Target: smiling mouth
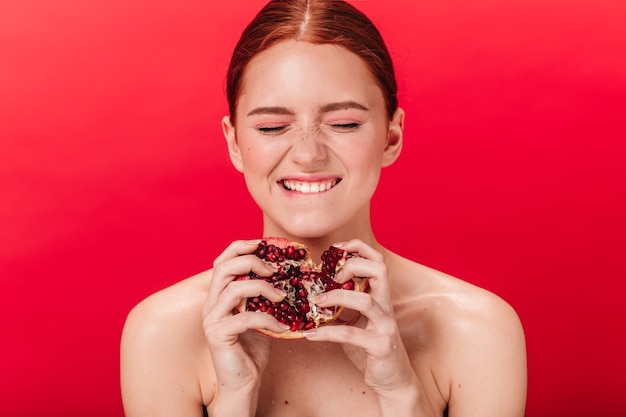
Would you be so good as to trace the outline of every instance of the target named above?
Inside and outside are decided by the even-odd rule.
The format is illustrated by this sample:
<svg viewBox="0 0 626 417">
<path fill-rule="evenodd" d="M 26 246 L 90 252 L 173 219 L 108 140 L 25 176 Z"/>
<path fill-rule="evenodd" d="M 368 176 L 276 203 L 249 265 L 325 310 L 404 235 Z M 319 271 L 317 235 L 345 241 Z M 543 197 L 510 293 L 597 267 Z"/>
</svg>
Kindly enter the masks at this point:
<svg viewBox="0 0 626 417">
<path fill-rule="evenodd" d="M 285 179 L 280 181 L 284 189 L 290 191 L 295 191 L 300 193 L 307 194 L 321 193 L 327 191 L 331 189 L 338 184 L 342 180 L 339 178 L 335 178 L 335 179 L 323 181 L 312 181 L 310 182 L 290 180 Z"/>
</svg>

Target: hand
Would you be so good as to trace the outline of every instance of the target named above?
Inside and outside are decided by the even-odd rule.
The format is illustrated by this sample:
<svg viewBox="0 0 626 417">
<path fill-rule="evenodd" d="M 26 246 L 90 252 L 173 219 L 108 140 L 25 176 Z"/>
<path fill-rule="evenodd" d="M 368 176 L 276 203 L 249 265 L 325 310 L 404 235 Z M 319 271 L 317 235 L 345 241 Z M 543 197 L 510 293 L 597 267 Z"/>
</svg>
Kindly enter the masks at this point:
<svg viewBox="0 0 626 417">
<path fill-rule="evenodd" d="M 274 271 L 270 269 L 259 258 L 252 254 L 257 247 L 259 241 L 235 241 L 215 260 L 207 297 L 202 310 L 204 331 L 214 365 L 218 384 L 218 391 L 235 393 L 241 391 L 256 392 L 262 373 L 267 363 L 272 342 L 271 338 L 249 330 L 263 328 L 279 333 L 284 332 L 288 327 L 269 315 L 255 312 L 245 312 L 233 315 L 233 310 L 243 298 L 262 296 L 272 301 L 281 301 L 286 294 L 264 280 L 248 280 L 234 281 L 235 277 L 253 272 L 260 276 L 270 276 Z"/>
<path fill-rule="evenodd" d="M 394 397 L 397 393 L 417 390 L 419 385 L 398 329 L 394 314 L 390 293 L 388 274 L 383 255 L 358 239 L 338 245 L 344 250 L 360 255 L 347 260 L 344 267 L 334 279 L 343 284 L 354 277 L 368 278 L 370 289 L 369 294 L 346 290 L 333 290 L 318 296 L 316 303 L 323 307 L 337 305 L 360 312 L 361 316 L 353 325 L 327 325 L 306 333 L 306 337 L 313 341 L 328 341 L 341 343 L 346 354 L 363 374 L 366 384 L 382 397 Z"/>
</svg>

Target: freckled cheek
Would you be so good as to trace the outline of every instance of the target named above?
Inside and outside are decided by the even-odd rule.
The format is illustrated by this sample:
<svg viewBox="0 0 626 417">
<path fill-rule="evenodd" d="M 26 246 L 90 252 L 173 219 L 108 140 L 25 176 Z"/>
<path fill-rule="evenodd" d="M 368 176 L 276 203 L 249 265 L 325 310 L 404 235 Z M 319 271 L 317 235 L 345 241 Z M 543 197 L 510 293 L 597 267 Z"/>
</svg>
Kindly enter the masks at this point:
<svg viewBox="0 0 626 417">
<path fill-rule="evenodd" d="M 251 171 L 258 171 L 262 172 L 269 171 L 275 167 L 279 160 L 279 155 L 281 154 L 275 147 L 255 146 L 246 146 L 242 151 L 242 156 L 244 164 L 246 170 Z"/>
<path fill-rule="evenodd" d="M 373 141 L 366 141 L 359 143 L 354 143 L 342 151 L 341 154 L 346 156 L 349 155 L 349 158 L 344 158 L 347 164 L 354 167 L 361 167 L 366 169 L 370 169 L 378 164 L 381 164 L 383 151 L 383 148 Z"/>
</svg>

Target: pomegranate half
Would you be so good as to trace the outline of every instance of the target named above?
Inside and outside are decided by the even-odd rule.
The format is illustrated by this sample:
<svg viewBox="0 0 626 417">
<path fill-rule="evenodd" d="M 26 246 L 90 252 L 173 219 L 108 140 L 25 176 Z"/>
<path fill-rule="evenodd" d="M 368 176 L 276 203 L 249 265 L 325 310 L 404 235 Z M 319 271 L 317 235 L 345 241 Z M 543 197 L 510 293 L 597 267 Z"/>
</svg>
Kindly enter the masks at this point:
<svg viewBox="0 0 626 417">
<path fill-rule="evenodd" d="M 319 327 L 336 319 L 343 309 L 339 306 L 321 307 L 313 302 L 314 297 L 321 293 L 338 288 L 365 292 L 368 288 L 367 279 L 355 278 L 343 284 L 336 283 L 333 278 L 342 268 L 346 260 L 354 255 L 343 250 L 332 246 L 325 251 L 319 264 L 313 262 L 306 247 L 299 243 L 290 241 L 284 238 L 268 237 L 260 242 L 254 254 L 268 264 L 272 265 L 276 271 L 271 277 L 262 277 L 252 273 L 237 277 L 236 280 L 261 279 L 268 281 L 288 294 L 281 302 L 273 302 L 261 296 L 243 299 L 237 308 L 237 312 L 250 311 L 260 311 L 271 315 L 281 322 L 290 325 L 289 331 L 278 334 L 261 328 L 257 331 L 276 338 L 290 339 L 303 338 L 302 331 Z"/>
</svg>

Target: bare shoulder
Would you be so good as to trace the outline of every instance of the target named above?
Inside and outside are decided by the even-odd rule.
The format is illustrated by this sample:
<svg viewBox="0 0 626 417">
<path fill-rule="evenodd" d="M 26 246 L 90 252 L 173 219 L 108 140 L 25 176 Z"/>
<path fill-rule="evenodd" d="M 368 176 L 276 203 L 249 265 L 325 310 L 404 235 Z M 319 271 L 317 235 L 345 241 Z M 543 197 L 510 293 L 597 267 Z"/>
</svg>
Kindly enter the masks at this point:
<svg viewBox="0 0 626 417">
<path fill-rule="evenodd" d="M 162 339 L 171 340 L 172 333 L 185 332 L 190 328 L 198 328 L 201 321 L 200 311 L 207 291 L 209 270 L 174 284 L 149 296 L 134 307 L 130 312 L 125 323 L 124 336 L 131 338 L 138 335 L 143 339 L 150 342 Z"/>
<path fill-rule="evenodd" d="M 492 415 L 494 410 L 508 411 L 500 415 L 523 415 L 526 389 L 526 347 L 523 329 L 519 317 L 511 305 L 494 293 L 457 278 L 392 254 L 388 262 L 394 296 L 397 320 L 408 350 L 427 363 L 442 396 L 450 404 L 452 417 L 454 408 L 475 411 L 466 415 Z M 507 398 L 506 402 L 499 403 L 498 398 Z M 491 392 L 495 395 L 485 396 L 483 392 Z"/>
<path fill-rule="evenodd" d="M 190 412 L 200 410 L 203 394 L 198 377 L 198 367 L 211 362 L 206 360 L 206 345 L 202 331 L 201 310 L 206 294 L 210 270 L 182 281 L 149 296 L 132 309 L 125 322 L 121 344 L 121 380 L 125 411 L 127 416 L 163 415 L 186 406 L 191 408 Z"/>
<path fill-rule="evenodd" d="M 437 327 L 447 330 L 446 334 L 450 334 L 460 337 L 470 336 L 476 331 L 521 332 L 521 325 L 515 310 L 504 300 L 492 292 L 442 272 L 392 254 L 388 263 L 394 303 L 400 318 L 415 323 L 414 317 L 426 318 L 430 321 L 436 321 Z"/>
</svg>

